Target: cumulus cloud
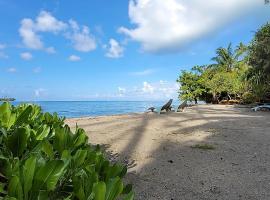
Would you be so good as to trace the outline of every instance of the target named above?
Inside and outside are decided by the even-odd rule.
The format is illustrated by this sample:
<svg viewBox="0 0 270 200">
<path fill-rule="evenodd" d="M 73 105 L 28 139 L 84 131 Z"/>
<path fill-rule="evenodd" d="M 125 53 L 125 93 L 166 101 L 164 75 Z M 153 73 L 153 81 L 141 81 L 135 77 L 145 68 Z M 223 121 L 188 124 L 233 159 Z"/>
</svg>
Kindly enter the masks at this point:
<svg viewBox="0 0 270 200">
<path fill-rule="evenodd" d="M 74 61 L 73 62 L 81 60 L 81 58 L 80 57 L 75 55 L 70 55 L 72 56 L 69 56 L 68 60 L 70 61 Z"/>
<path fill-rule="evenodd" d="M 124 48 L 114 39 L 110 39 L 108 48 L 106 45 L 105 47 L 107 50 L 106 57 L 113 58 L 117 58 L 122 57 L 124 52 Z"/>
<path fill-rule="evenodd" d="M 7 69 L 7 72 L 12 73 L 16 73 L 17 71 L 17 69 L 13 67 L 11 67 Z"/>
<path fill-rule="evenodd" d="M 47 32 L 51 32 L 56 33 L 61 31 L 67 28 L 67 24 L 57 19 L 50 13 L 45 11 L 41 11 L 39 15 L 37 16 L 36 21 L 34 28 L 36 31 Z"/>
<path fill-rule="evenodd" d="M 32 19 L 30 19 L 26 18 L 21 21 L 21 26 L 19 30 L 20 36 L 22 37 L 23 43 L 26 47 L 33 49 L 41 49 L 43 48 L 43 44 L 41 40 L 39 35 L 37 35 L 34 29 L 35 24 L 34 23 Z"/>
<path fill-rule="evenodd" d="M 35 21 L 29 18 L 24 18 L 21 22 L 21 26 L 19 30 L 20 36 L 22 37 L 23 43 L 26 47 L 33 49 L 43 49 L 44 45 L 39 34 L 39 32 L 51 32 L 56 34 L 57 33 L 65 29 L 68 26 L 63 22 L 58 20 L 50 13 L 45 11 L 41 11 L 35 20 Z"/>
<path fill-rule="evenodd" d="M 31 53 L 27 52 L 24 52 L 20 54 L 20 55 L 23 60 L 27 60 L 27 61 L 32 59 L 33 57 Z"/>
<path fill-rule="evenodd" d="M 72 42 L 73 48 L 79 51 L 86 52 L 92 51 L 96 48 L 96 44 L 94 36 L 90 32 L 89 27 L 85 26 L 81 26 L 74 20 L 69 20 L 68 22 L 64 22 L 56 18 L 49 12 L 45 11 L 41 11 L 35 19 L 25 18 L 21 20 L 21 25 L 19 29 L 19 33 L 22 39 L 23 44 L 27 47 L 32 49 L 43 50 L 49 53 L 55 53 L 54 47 L 45 47 L 45 46 L 41 38 L 41 34 L 45 32 L 50 33 L 57 34 L 61 33 L 63 35 Z"/>
<path fill-rule="evenodd" d="M 212 32 L 221 26 L 242 14 L 247 13 L 251 11 L 255 11 L 258 7 L 263 6 L 263 2 L 256 0 L 237 0 L 239 1 L 231 0 L 224 1 L 216 0 L 207 0 L 203 1 L 199 0 L 191 0 L 187 1 L 181 0 L 130 0 L 129 5 L 129 15 L 131 23 L 135 25 L 135 28 L 120 27 L 118 31 L 128 36 L 132 39 L 141 43 L 143 50 L 150 52 L 160 52 L 177 51 L 194 40 L 199 39 Z"/>
<path fill-rule="evenodd" d="M 66 36 L 69 40 L 70 39 L 73 45 L 74 49 L 84 52 L 88 52 L 93 50 L 96 49 L 96 44 L 94 36 L 91 34 L 89 28 L 86 26 L 79 27 L 78 23 L 74 20 L 69 20 L 69 24 L 71 28 L 71 32 L 67 33 Z"/>
</svg>

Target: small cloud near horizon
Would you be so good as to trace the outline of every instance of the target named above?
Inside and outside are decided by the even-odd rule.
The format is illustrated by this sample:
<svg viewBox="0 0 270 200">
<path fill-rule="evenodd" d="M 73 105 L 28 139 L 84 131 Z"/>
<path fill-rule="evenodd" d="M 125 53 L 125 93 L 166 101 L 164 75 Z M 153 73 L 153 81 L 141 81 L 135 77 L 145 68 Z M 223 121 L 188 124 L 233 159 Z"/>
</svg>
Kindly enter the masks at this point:
<svg viewBox="0 0 270 200">
<path fill-rule="evenodd" d="M 68 60 L 74 62 L 79 61 L 82 59 L 80 57 L 75 55 L 70 55 L 72 56 L 69 56 Z"/>
</svg>

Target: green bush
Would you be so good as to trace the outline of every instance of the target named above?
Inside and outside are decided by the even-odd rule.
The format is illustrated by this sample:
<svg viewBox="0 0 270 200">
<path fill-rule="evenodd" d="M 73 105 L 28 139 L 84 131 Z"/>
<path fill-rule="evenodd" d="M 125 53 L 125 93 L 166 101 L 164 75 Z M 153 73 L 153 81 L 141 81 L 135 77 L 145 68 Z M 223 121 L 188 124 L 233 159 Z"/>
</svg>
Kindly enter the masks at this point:
<svg viewBox="0 0 270 200">
<path fill-rule="evenodd" d="M 77 127 L 74 134 L 64 122 L 64 118 L 59 118 L 56 114 L 42 113 L 41 108 L 35 105 L 22 105 L 15 107 L 7 103 L 3 103 L 0 107 L 0 199 L 21 200 L 51 199 L 56 200 L 60 199 L 71 200 L 112 200 L 119 199 L 132 200 L 134 196 L 131 185 L 124 186 L 122 179 L 127 172 L 127 168 L 118 164 L 111 164 L 104 156 L 99 147 L 90 145 L 84 130 Z"/>
<path fill-rule="evenodd" d="M 244 104 L 248 104 L 256 102 L 256 97 L 253 93 L 249 92 L 245 92 L 242 96 L 242 100 Z"/>
</svg>

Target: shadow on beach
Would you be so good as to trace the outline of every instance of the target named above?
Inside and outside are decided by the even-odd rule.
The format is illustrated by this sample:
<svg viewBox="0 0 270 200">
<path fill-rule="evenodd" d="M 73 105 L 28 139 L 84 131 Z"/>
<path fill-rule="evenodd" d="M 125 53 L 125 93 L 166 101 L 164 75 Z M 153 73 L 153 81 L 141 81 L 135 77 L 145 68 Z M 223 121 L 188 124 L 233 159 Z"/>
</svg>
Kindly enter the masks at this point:
<svg viewBox="0 0 270 200">
<path fill-rule="evenodd" d="M 258 113 L 249 112 L 245 109 L 235 108 L 231 106 L 199 106 L 188 109 L 185 113 L 173 113 L 158 115 L 149 113 L 127 117 L 119 117 L 113 124 L 109 120 L 102 125 L 105 129 L 98 128 L 94 130 L 97 135 L 107 131 L 106 140 L 99 138 L 98 142 L 104 141 L 104 147 L 111 157 L 129 166 L 129 171 L 125 181 L 133 183 L 137 199 L 141 200 L 146 199 L 150 200 L 158 199 L 162 200 L 169 199 L 209 199 L 270 199 L 270 175 L 269 171 L 270 161 L 270 130 L 269 113 L 258 112 Z M 205 144 L 213 146 L 213 150 L 205 150 L 198 148 L 190 148 L 197 144 Z"/>
</svg>

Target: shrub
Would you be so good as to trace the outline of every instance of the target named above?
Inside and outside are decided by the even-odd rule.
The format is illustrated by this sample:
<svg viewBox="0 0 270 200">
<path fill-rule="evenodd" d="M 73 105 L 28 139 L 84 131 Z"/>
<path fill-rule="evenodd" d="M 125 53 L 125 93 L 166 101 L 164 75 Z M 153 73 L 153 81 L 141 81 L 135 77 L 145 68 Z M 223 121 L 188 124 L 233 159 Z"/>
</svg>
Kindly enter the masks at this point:
<svg viewBox="0 0 270 200">
<path fill-rule="evenodd" d="M 64 122 L 64 118 L 59 118 L 56 114 L 42 113 L 41 108 L 35 105 L 22 105 L 15 107 L 7 103 L 3 103 L 0 107 L 0 199 L 25 200 L 43 199 L 88 200 L 114 200 L 119 198 L 127 200 L 133 199 L 133 194 L 131 185 L 124 186 L 122 179 L 127 171 L 127 167 L 117 164 L 111 164 L 104 156 L 100 150 L 99 146 L 93 146 L 88 143 L 88 139 L 84 130 L 77 127 L 74 134 Z"/>
<path fill-rule="evenodd" d="M 247 92 L 245 92 L 242 96 L 242 100 L 244 104 L 248 104 L 256 102 L 256 97 L 253 93 Z"/>
</svg>

